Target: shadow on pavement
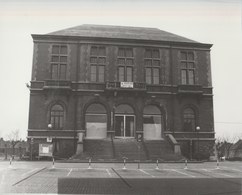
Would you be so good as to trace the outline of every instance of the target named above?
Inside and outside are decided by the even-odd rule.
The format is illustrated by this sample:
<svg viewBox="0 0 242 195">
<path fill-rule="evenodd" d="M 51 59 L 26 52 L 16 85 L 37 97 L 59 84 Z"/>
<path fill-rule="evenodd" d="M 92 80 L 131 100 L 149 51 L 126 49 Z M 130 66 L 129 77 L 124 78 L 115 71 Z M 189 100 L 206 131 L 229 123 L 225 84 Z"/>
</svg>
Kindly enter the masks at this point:
<svg viewBox="0 0 242 195">
<path fill-rule="evenodd" d="M 219 195 L 241 195 L 241 183 L 242 179 L 236 178 L 186 178 L 182 179 L 168 178 L 149 178 L 147 179 L 131 178 L 70 178 L 58 178 L 58 194 L 144 194 L 151 195 L 155 194 L 164 195 L 210 195 L 214 194 Z"/>
</svg>

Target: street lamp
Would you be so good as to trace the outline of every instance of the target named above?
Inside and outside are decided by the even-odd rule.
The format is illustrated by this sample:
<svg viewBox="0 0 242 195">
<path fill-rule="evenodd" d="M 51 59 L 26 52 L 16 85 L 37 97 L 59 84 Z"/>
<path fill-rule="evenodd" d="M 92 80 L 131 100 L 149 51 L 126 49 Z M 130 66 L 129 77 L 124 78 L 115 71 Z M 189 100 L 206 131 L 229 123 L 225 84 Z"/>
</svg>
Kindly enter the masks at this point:
<svg viewBox="0 0 242 195">
<path fill-rule="evenodd" d="M 198 126 L 196 127 L 196 133 L 197 133 L 197 155 L 198 155 L 198 158 L 199 158 L 199 151 L 201 150 L 199 149 L 199 131 L 200 131 L 200 127 Z M 199 159 L 198 160 L 199 160 Z"/>
<path fill-rule="evenodd" d="M 48 124 L 48 129 L 52 129 L 52 124 Z"/>
</svg>

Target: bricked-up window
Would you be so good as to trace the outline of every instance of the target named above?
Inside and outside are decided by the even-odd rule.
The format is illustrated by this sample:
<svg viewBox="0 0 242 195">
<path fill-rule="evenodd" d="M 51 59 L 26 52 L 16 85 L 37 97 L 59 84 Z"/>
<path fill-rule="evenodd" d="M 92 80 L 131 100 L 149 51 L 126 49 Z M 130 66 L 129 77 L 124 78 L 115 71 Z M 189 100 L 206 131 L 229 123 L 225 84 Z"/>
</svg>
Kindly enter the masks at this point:
<svg viewBox="0 0 242 195">
<path fill-rule="evenodd" d="M 60 104 L 56 104 L 52 106 L 51 109 L 50 117 L 50 121 L 52 125 L 52 129 L 58 130 L 59 129 L 63 129 L 64 121 L 64 109 Z"/>
<path fill-rule="evenodd" d="M 160 109 L 156 106 L 152 105 L 146 105 L 143 112 L 143 124 L 144 138 L 149 139 L 154 139 L 161 138 L 163 128 L 164 128 L 162 124 L 162 117 Z"/>
<path fill-rule="evenodd" d="M 181 52 L 181 84 L 186 85 L 194 85 L 195 83 L 195 67 L 194 56 L 193 52 Z"/>
<path fill-rule="evenodd" d="M 144 60 L 145 66 L 145 80 L 147 84 L 159 84 L 160 82 L 160 53 L 158 49 L 146 49 L 145 52 L 145 56 Z"/>
<path fill-rule="evenodd" d="M 134 64 L 133 49 L 131 48 L 119 48 L 118 52 L 118 56 L 117 60 L 118 64 L 118 81 L 121 82 L 125 81 L 129 82 L 133 82 L 133 68 Z"/>
<path fill-rule="evenodd" d="M 107 112 L 104 106 L 98 103 L 94 103 L 90 105 L 89 105 L 87 109 L 85 114 L 86 130 L 86 137 L 89 138 L 106 138 L 107 132 Z"/>
<path fill-rule="evenodd" d="M 105 80 L 105 74 L 106 56 L 106 48 L 102 46 L 93 46 L 91 47 L 90 56 L 90 70 L 91 82 L 104 82 Z"/>
<path fill-rule="evenodd" d="M 51 79 L 54 80 L 66 80 L 67 64 L 67 57 L 68 59 L 67 52 L 67 46 L 65 45 L 54 45 L 52 46 L 51 61 Z"/>
<path fill-rule="evenodd" d="M 195 131 L 195 114 L 194 110 L 190 108 L 186 108 L 183 112 L 183 130 L 186 131 L 190 131 L 188 132 Z"/>
</svg>

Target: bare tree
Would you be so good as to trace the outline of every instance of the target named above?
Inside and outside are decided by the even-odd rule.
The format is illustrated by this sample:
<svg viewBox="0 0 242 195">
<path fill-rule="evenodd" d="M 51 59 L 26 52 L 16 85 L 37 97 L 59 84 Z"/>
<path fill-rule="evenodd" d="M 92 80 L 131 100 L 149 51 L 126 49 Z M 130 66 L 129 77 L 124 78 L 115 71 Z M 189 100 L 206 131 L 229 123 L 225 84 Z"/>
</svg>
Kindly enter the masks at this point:
<svg viewBox="0 0 242 195">
<path fill-rule="evenodd" d="M 216 138 L 215 146 L 216 146 L 217 157 L 220 158 L 222 157 L 229 158 L 230 150 L 232 146 L 239 138 L 238 136 L 222 136 L 224 137 L 220 137 Z"/>
<path fill-rule="evenodd" d="M 15 130 L 13 131 L 9 134 L 7 135 L 11 145 L 12 149 L 12 157 L 14 158 L 15 151 L 15 147 L 17 144 L 18 143 L 22 140 L 20 139 L 19 138 L 19 130 Z"/>
</svg>

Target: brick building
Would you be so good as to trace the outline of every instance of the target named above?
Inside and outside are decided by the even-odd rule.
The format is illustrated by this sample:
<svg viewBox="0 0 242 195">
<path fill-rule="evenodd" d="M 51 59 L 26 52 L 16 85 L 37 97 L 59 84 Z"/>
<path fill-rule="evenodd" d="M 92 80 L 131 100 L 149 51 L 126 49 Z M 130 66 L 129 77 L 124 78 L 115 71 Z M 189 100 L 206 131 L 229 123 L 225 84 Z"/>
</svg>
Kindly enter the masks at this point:
<svg viewBox="0 0 242 195">
<path fill-rule="evenodd" d="M 30 101 L 28 135 L 28 139 L 32 138 L 36 150 L 39 143 L 52 142 L 55 154 L 62 156 L 70 156 L 76 153 L 78 139 L 84 140 L 77 153 L 95 156 L 98 152 L 90 151 L 100 149 L 99 155 L 101 159 L 103 150 L 107 158 L 118 158 L 119 155 L 128 156 L 123 150 L 121 155 L 120 147 L 133 149 L 136 145 L 147 160 L 155 156 L 155 148 L 159 148 L 171 146 L 171 150 L 158 151 L 161 159 L 166 153 L 175 152 L 175 146 L 180 146 L 181 151 L 184 156 L 191 158 L 198 152 L 211 151 L 214 143 L 213 98 L 211 75 L 210 52 L 211 44 L 200 43 L 177 35 L 154 28 L 90 25 L 83 25 L 42 35 L 32 34 L 34 44 L 32 74 L 30 90 Z"/>
</svg>

